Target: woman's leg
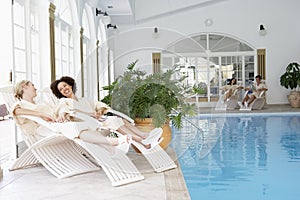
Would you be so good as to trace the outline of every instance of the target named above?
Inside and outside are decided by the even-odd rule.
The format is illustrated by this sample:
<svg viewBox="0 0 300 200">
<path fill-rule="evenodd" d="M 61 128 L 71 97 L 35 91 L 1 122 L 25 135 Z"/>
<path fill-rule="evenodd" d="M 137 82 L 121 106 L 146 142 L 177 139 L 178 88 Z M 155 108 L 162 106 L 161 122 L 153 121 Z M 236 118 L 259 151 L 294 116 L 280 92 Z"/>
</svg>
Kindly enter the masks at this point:
<svg viewBox="0 0 300 200">
<path fill-rule="evenodd" d="M 152 131 L 148 133 L 149 132 L 143 132 L 141 131 L 136 127 L 130 123 L 128 121 L 124 120 L 124 126 L 120 127 L 117 131 L 118 131 L 122 134 L 131 134 L 133 140 L 142 144 L 148 149 L 153 147 L 159 144 L 162 140 L 161 136 L 162 132 L 162 129 L 154 129 L 153 132 Z M 151 134 L 152 132 L 154 134 Z"/>
<path fill-rule="evenodd" d="M 117 131 L 124 135 L 128 135 L 129 134 L 131 135 L 133 140 L 137 142 L 141 143 L 144 138 L 142 138 L 142 137 L 138 135 L 130 129 L 128 129 L 125 125 L 120 127 L 119 126 L 119 130 L 118 128 Z"/>
<path fill-rule="evenodd" d="M 123 120 L 126 128 L 129 129 L 134 133 L 140 137 L 144 139 L 148 137 L 149 135 L 149 133 L 148 132 L 144 132 L 140 130 L 135 126 L 126 120 Z"/>
<path fill-rule="evenodd" d="M 120 152 L 123 154 L 128 152 L 130 145 L 130 137 L 126 135 L 127 136 L 117 137 L 119 138 L 107 137 L 103 136 L 101 132 L 97 131 L 87 130 L 81 133 L 79 137 L 82 140 L 90 143 L 99 144 L 103 147 L 109 152 L 110 152 L 115 155 L 117 155 L 119 151 Z"/>
<path fill-rule="evenodd" d="M 114 146 L 118 145 L 118 139 L 116 138 L 112 138 L 106 137 L 101 134 L 101 132 L 97 131 L 87 130 L 83 130 L 79 137 L 84 141 L 91 143 L 98 144 L 102 144 L 107 145 Z"/>
</svg>

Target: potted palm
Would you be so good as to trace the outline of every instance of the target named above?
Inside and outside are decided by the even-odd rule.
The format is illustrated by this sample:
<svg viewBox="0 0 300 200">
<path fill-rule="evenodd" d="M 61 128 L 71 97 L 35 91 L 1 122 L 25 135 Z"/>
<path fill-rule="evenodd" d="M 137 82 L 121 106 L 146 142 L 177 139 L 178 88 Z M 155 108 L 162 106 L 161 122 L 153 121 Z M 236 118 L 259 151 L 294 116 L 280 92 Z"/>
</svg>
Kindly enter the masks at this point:
<svg viewBox="0 0 300 200">
<path fill-rule="evenodd" d="M 286 67 L 286 71 L 281 75 L 280 80 L 280 84 L 287 89 L 291 88 L 290 89 L 292 90 L 288 96 L 287 94 L 287 97 L 291 106 L 296 108 L 300 107 L 300 94 L 299 90 L 300 84 L 300 66 L 298 63 L 294 62 L 292 63 L 291 63 Z"/>
<path fill-rule="evenodd" d="M 150 120 L 151 122 L 150 127 L 163 127 L 164 131 L 169 128 L 169 121 L 176 127 L 179 128 L 182 126 L 182 117 L 188 115 L 195 115 L 195 106 L 184 102 L 186 90 L 182 83 L 186 77 L 183 77 L 178 79 L 174 79 L 174 75 L 179 71 L 175 68 L 162 73 L 146 74 L 145 72 L 135 68 L 137 61 L 129 64 L 123 75 L 119 77 L 110 85 L 102 88 L 109 91 L 109 93 L 102 101 L 110 105 L 114 109 L 123 112 L 135 120 L 138 127 L 139 127 L 138 122 L 142 122 L 141 129 L 146 125 L 142 124 Z M 169 143 L 171 139 L 170 135 L 164 136 L 164 140 L 161 146 L 166 147 Z"/>
</svg>

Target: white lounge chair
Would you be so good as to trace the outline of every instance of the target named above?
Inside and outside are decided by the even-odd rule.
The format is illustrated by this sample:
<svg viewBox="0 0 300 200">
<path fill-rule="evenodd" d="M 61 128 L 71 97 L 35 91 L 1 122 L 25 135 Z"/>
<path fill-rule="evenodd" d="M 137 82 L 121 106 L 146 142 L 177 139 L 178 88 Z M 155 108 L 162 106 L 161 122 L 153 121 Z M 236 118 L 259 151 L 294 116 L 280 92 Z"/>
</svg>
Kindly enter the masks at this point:
<svg viewBox="0 0 300 200">
<path fill-rule="evenodd" d="M 121 156 L 115 157 L 111 156 L 109 152 L 99 145 L 88 143 L 78 139 L 71 140 L 63 136 L 58 130 L 61 130 L 58 125 L 70 127 L 70 123 L 63 123 L 54 125 L 45 121 L 40 118 L 32 116 L 27 116 L 23 115 L 22 117 L 32 120 L 47 128 L 54 133 L 47 137 L 40 139 L 33 135 L 28 136 L 24 134 L 22 135 L 29 148 L 17 159 L 14 162 L 10 168 L 10 170 L 14 170 L 31 166 L 34 166 L 41 163 L 48 171 L 58 178 L 63 178 L 79 174 L 100 170 L 100 165 L 110 180 L 113 186 L 118 186 L 145 179 L 131 161 L 125 154 Z M 5 99 L 12 99 L 7 96 L 14 95 L 10 92 L 2 92 L 6 90 L 0 90 Z"/>
<path fill-rule="evenodd" d="M 64 168 L 74 168 L 75 170 L 72 175 L 78 175 L 76 169 L 83 167 L 83 173 L 85 173 L 84 168 L 86 168 L 86 160 L 81 160 L 71 157 L 74 153 L 74 151 L 78 151 L 80 156 L 86 159 L 89 159 L 89 162 L 93 161 L 94 169 L 99 170 L 100 165 L 110 180 L 113 186 L 118 186 L 138 181 L 144 179 L 144 178 L 128 157 L 124 154 L 120 154 L 117 156 L 112 156 L 109 152 L 99 145 L 94 144 L 83 141 L 79 139 L 70 140 L 65 137 L 59 133 L 68 128 L 72 129 L 76 132 L 76 123 L 71 122 L 63 123 L 49 123 L 37 117 L 27 116 L 23 116 L 38 123 L 52 130 L 50 131 L 56 132 L 55 137 L 70 143 L 76 147 L 76 148 L 68 151 L 64 148 L 66 144 L 63 144 L 62 148 L 57 148 L 53 150 L 52 146 L 41 144 L 40 147 L 45 149 L 43 155 L 36 154 L 35 155 L 36 147 L 36 142 L 34 145 L 35 149 L 30 149 L 36 157 L 40 160 L 47 159 L 46 165 L 50 165 L 48 164 L 49 158 L 44 155 L 48 153 L 52 156 L 52 154 L 55 158 L 54 160 L 55 164 L 51 163 L 51 170 L 57 166 L 55 165 L 60 165 Z M 59 161 L 55 156 L 61 154 L 62 157 Z M 52 145 L 56 145 L 55 140 Z M 41 164 L 45 166 L 45 162 Z M 97 165 L 95 169 L 95 164 L 95 162 Z M 62 165 L 60 162 L 64 162 Z"/>
<path fill-rule="evenodd" d="M 145 157 L 153 168 L 154 172 L 162 172 L 167 170 L 176 168 L 177 166 L 175 163 L 167 153 L 158 145 L 150 150 L 147 149 L 142 145 L 137 142 L 133 141 L 132 143 Z M 53 96 L 51 90 L 46 88 L 46 89 L 41 90 L 41 93 L 46 93 L 44 94 L 40 94 L 42 95 L 47 99 L 46 101 L 54 102 L 57 103 L 57 99 L 55 99 L 55 97 L 53 101 Z M 123 118 L 134 125 L 134 120 L 125 114 L 115 110 L 109 110 L 109 112 L 113 114 Z M 79 112 L 77 112 L 76 116 L 82 119 L 89 119 L 93 121 L 94 120 L 95 124 L 99 122 L 93 118 L 91 118 L 84 114 Z"/>
<path fill-rule="evenodd" d="M 236 108 L 238 104 L 238 97 L 237 92 L 238 94 L 239 89 L 235 89 L 233 93 L 227 101 L 224 101 L 224 96 L 230 91 L 225 91 L 223 95 L 220 95 L 219 99 L 215 108 L 215 110 L 231 110 Z"/>
<path fill-rule="evenodd" d="M 9 170 L 14 170 L 36 165 L 41 164 L 50 172 L 58 178 L 62 178 L 72 176 L 78 174 L 95 171 L 101 169 L 88 159 L 88 153 L 86 152 L 72 141 L 62 136 L 61 134 L 53 133 L 53 135 L 46 137 L 42 139 L 37 137 L 33 135 L 22 135 L 25 142 L 28 148 L 20 157 L 15 160 Z M 13 94 L 13 86 L 6 86 L 1 88 L 0 87 L 0 92 L 4 100 L 9 107 L 9 110 L 15 101 Z M 76 163 L 81 163 L 79 165 Z"/>
<path fill-rule="evenodd" d="M 52 92 L 50 88 L 51 87 L 46 87 L 38 91 L 38 98 L 41 100 L 45 99 L 47 102 L 54 106 L 57 105 L 58 101 L 59 103 L 59 100 Z"/>
<path fill-rule="evenodd" d="M 263 108 L 265 104 L 266 100 L 265 102 L 265 91 L 261 91 L 263 92 L 260 92 L 259 97 L 254 100 L 250 105 L 246 106 L 241 106 L 239 110 L 242 111 L 250 111 L 256 109 L 254 110 L 259 110 Z M 249 90 L 248 92 L 247 90 L 244 95 L 244 98 L 247 94 L 248 95 Z"/>
<path fill-rule="evenodd" d="M 176 168 L 177 166 L 175 163 L 162 147 L 161 148 L 159 144 L 150 150 L 145 148 L 144 145 L 134 141 L 132 141 L 132 145 L 134 145 L 141 153 L 147 160 L 150 164 L 155 172 L 161 172 L 172 169 Z M 134 120 L 125 114 L 115 110 L 109 110 L 109 112 L 110 112 L 121 117 L 125 119 L 134 125 Z M 92 121 L 95 121 L 95 124 L 99 122 L 93 118 L 89 117 L 86 115 L 78 112 L 76 115 L 80 118 L 83 119 L 85 118 Z"/>
</svg>

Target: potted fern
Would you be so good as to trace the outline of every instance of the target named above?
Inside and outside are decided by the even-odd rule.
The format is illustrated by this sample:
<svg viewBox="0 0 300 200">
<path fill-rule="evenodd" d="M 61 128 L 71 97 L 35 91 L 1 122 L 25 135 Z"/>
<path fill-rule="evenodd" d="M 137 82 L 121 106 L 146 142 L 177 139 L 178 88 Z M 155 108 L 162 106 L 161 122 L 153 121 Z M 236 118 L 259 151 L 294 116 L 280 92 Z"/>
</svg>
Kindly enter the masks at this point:
<svg viewBox="0 0 300 200">
<path fill-rule="evenodd" d="M 109 90 L 109 94 L 101 100 L 109 105 L 114 109 L 122 112 L 126 114 L 137 121 L 145 122 L 150 119 L 152 123 L 152 127 L 160 127 L 169 126 L 170 121 L 175 127 L 180 128 L 182 125 L 182 117 L 188 115 L 195 115 L 195 106 L 184 102 L 185 93 L 187 89 L 183 87 L 182 83 L 186 77 L 183 77 L 178 79 L 174 79 L 174 75 L 179 71 L 175 68 L 162 73 L 146 74 L 145 72 L 135 68 L 137 61 L 129 64 L 123 75 L 119 77 L 110 85 L 102 88 L 105 90 Z M 168 143 L 171 141 L 167 141 L 166 136 L 162 136 L 165 138 L 163 142 Z M 169 135 L 167 137 L 171 139 Z"/>
<path fill-rule="evenodd" d="M 291 63 L 286 67 L 286 71 L 281 75 L 280 80 L 280 84 L 287 89 L 291 88 L 290 89 L 292 90 L 288 96 L 287 94 L 287 97 L 291 106 L 296 108 L 300 107 L 300 94 L 299 90 L 300 84 L 300 66 L 298 63 L 294 62 L 292 63 Z"/>
</svg>

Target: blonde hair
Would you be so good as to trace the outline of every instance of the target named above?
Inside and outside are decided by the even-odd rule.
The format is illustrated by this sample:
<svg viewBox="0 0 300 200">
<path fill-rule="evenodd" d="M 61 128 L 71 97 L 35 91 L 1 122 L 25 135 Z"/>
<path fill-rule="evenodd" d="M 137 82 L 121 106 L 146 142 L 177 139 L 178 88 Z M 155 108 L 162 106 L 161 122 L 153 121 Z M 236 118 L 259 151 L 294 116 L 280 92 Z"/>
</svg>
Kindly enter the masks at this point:
<svg viewBox="0 0 300 200">
<path fill-rule="evenodd" d="M 22 97 L 24 92 L 23 90 L 23 86 L 27 85 L 31 82 L 27 80 L 23 80 L 19 82 L 15 85 L 14 92 L 15 99 L 16 98 L 20 100 Z"/>
</svg>

